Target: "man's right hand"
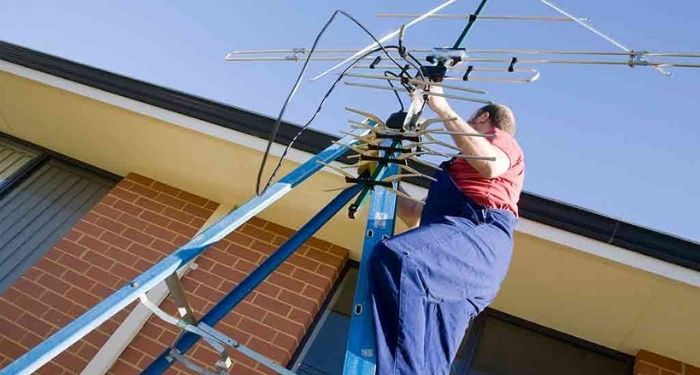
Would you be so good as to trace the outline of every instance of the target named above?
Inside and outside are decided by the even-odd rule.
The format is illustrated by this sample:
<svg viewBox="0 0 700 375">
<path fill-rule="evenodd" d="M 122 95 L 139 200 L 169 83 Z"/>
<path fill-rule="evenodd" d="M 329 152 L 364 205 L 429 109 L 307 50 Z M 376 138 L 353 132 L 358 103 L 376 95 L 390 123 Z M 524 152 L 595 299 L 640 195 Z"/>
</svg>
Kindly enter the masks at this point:
<svg viewBox="0 0 700 375">
<path fill-rule="evenodd" d="M 427 104 L 435 113 L 441 116 L 449 114 L 452 110 L 448 102 L 445 98 L 441 96 L 429 95 Z M 440 86 L 431 85 L 429 93 L 444 94 L 444 89 Z"/>
</svg>

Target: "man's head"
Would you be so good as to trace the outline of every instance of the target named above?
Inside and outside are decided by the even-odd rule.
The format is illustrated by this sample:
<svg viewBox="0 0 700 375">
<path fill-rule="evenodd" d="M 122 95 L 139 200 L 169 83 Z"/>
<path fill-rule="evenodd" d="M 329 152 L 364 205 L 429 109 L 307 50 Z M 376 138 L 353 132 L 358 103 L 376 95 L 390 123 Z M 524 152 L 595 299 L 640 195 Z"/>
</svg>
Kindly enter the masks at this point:
<svg viewBox="0 0 700 375">
<path fill-rule="evenodd" d="M 488 131 L 492 127 L 498 128 L 514 136 L 516 132 L 516 122 L 514 114 L 507 106 L 499 104 L 489 104 L 477 110 L 468 122 L 478 131 L 483 133 Z"/>
</svg>

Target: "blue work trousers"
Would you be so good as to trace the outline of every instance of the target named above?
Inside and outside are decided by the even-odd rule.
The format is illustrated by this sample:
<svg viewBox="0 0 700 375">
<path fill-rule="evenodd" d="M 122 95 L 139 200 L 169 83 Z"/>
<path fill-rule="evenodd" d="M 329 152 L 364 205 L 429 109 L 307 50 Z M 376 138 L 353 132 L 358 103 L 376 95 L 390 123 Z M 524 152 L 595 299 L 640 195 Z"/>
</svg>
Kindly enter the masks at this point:
<svg viewBox="0 0 700 375">
<path fill-rule="evenodd" d="M 438 172 L 437 181 L 432 183 L 423 211 L 420 226 L 377 244 L 370 262 L 370 280 L 377 345 L 377 375 L 400 374 L 449 374 L 450 367 L 470 320 L 493 301 L 507 272 L 511 259 L 513 243 L 513 228 L 516 222 L 516 216 L 508 211 L 484 208 L 467 198 L 457 187 L 447 171 L 447 165 L 443 163 L 443 171 Z"/>
</svg>

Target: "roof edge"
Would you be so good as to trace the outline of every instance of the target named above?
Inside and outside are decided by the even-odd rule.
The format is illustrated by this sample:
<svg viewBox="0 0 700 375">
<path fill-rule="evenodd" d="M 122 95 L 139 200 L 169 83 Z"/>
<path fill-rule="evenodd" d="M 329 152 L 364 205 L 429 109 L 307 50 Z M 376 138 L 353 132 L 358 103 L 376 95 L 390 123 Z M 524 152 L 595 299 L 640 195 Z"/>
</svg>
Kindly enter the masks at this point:
<svg viewBox="0 0 700 375">
<path fill-rule="evenodd" d="M 260 138 L 267 139 L 275 120 L 270 117 L 207 99 L 124 76 L 9 43 L 0 41 L 0 59 L 45 73 L 191 117 Z M 523 192 L 519 206 L 521 216 L 530 220 L 633 251 L 700 272 L 700 244 L 695 242 L 602 215 L 585 209 L 530 193 Z M 309 128 L 296 140 L 295 149 L 314 154 L 331 144 L 337 137 Z M 299 125 L 282 121 L 275 143 L 288 144 L 300 129 Z M 421 172 L 432 175 L 436 170 L 420 165 L 415 165 Z M 419 186 L 428 187 L 428 182 L 422 179 L 410 181 Z M 339 159 L 345 162 L 349 159 Z"/>
</svg>

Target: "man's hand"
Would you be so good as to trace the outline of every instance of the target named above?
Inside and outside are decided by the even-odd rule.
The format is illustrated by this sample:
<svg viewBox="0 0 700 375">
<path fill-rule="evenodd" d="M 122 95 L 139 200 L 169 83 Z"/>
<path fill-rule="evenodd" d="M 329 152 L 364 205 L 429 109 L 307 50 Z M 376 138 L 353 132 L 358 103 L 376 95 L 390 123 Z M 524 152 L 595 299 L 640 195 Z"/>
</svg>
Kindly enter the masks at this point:
<svg viewBox="0 0 700 375">
<path fill-rule="evenodd" d="M 448 113 L 451 111 L 451 107 L 445 98 L 441 96 L 429 95 L 428 101 L 428 105 L 435 113 L 439 115 Z M 444 94 L 444 89 L 440 86 L 431 85 L 429 93 Z"/>
</svg>

